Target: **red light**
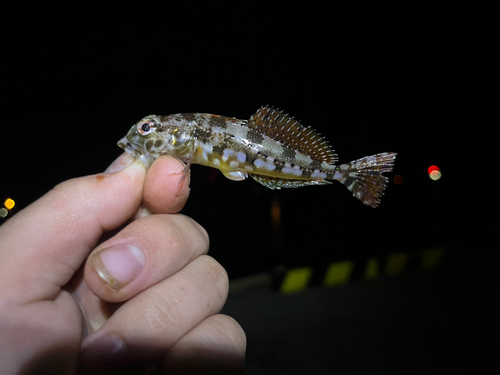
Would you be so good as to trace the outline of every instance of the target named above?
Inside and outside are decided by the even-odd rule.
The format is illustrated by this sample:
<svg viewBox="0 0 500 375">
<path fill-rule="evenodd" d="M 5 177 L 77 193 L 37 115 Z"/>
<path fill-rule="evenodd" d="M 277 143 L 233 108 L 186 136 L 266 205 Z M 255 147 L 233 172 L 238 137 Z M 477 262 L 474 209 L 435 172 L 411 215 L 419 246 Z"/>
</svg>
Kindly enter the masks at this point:
<svg viewBox="0 0 500 375">
<path fill-rule="evenodd" d="M 428 173 L 431 174 L 435 171 L 438 172 L 440 171 L 439 167 L 438 167 L 435 165 L 431 165 L 428 169 Z"/>
<path fill-rule="evenodd" d="M 399 175 L 395 175 L 393 178 L 393 182 L 396 184 L 402 184 L 404 180 L 403 176 Z"/>
</svg>

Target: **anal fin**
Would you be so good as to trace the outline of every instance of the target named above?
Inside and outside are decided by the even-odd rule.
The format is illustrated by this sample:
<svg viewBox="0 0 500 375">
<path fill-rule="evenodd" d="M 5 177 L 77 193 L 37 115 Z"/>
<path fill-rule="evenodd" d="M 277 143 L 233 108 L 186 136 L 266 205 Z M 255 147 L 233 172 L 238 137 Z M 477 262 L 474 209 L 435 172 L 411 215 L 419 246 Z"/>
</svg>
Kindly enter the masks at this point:
<svg viewBox="0 0 500 375">
<path fill-rule="evenodd" d="M 304 186 L 317 185 L 322 185 L 331 184 L 331 182 L 324 180 L 295 180 L 285 179 L 266 177 L 258 175 L 250 174 L 251 177 L 260 184 L 270 189 L 292 188 L 296 188 Z"/>
</svg>

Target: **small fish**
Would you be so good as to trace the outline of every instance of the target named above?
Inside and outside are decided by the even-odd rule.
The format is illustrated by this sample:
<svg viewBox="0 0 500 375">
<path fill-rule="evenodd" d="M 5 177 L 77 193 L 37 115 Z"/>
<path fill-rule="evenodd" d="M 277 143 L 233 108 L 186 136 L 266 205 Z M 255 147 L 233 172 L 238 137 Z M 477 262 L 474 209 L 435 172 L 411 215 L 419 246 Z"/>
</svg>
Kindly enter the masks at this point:
<svg viewBox="0 0 500 375">
<path fill-rule="evenodd" d="M 337 181 L 343 184 L 359 199 L 368 206 L 377 207 L 388 180 L 382 173 L 391 171 L 397 153 L 381 153 L 336 166 L 337 156 L 326 140 L 311 128 L 302 126 L 298 121 L 281 111 L 272 107 L 263 106 L 247 121 L 218 115 L 197 113 L 175 114 L 164 116 L 149 115 L 133 125 L 127 135 L 117 144 L 148 168 L 160 155 L 171 155 L 186 163 L 185 173 L 191 164 L 198 164 L 219 169 L 226 178 L 237 181 L 245 180 L 249 176 L 261 184 L 271 189 L 289 188 L 311 185 L 322 185 Z"/>
</svg>

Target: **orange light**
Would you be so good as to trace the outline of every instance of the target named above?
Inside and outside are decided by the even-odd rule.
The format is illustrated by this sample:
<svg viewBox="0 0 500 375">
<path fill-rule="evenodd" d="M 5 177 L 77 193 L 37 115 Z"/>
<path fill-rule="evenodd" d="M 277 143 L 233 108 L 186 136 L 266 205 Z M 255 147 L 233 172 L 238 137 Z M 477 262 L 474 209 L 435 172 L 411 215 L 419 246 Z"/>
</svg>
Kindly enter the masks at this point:
<svg viewBox="0 0 500 375">
<path fill-rule="evenodd" d="M 273 197 L 273 198 L 271 202 L 271 213 L 272 221 L 275 227 L 275 228 L 279 228 L 281 223 L 281 208 L 280 201 L 277 197 Z"/>
<path fill-rule="evenodd" d="M 15 205 L 15 201 L 13 199 L 9 198 L 7 198 L 4 203 L 4 206 L 9 210 L 11 210 Z"/>
</svg>

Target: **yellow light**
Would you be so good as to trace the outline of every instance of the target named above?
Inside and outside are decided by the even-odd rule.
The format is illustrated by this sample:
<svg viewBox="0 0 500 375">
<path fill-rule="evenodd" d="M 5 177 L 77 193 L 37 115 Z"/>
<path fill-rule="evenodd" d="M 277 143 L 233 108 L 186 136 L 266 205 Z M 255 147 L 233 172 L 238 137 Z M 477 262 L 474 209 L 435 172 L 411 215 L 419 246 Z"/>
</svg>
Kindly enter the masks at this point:
<svg viewBox="0 0 500 375">
<path fill-rule="evenodd" d="M 13 199 L 9 198 L 7 198 L 4 203 L 4 206 L 9 210 L 11 210 L 15 205 L 15 201 Z"/>
</svg>

